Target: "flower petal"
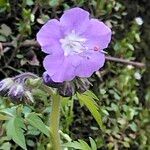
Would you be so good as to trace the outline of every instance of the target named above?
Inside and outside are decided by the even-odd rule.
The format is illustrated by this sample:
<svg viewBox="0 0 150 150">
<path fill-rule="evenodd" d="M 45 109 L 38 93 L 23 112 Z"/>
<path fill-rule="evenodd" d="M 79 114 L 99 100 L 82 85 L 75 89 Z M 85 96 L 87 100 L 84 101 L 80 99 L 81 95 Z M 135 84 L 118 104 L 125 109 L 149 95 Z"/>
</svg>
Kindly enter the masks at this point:
<svg viewBox="0 0 150 150">
<path fill-rule="evenodd" d="M 45 25 L 44 24 L 37 34 L 37 40 L 41 46 L 45 46 L 53 44 L 55 38 L 55 40 L 57 40 L 61 38 L 63 36 L 61 30 L 60 24 L 58 20 L 54 19 L 51 20 L 49 20 Z"/>
<path fill-rule="evenodd" d="M 110 28 L 109 28 L 102 22 L 96 19 L 91 19 L 90 22 L 90 24 L 86 30 L 83 34 L 84 37 L 87 38 L 87 45 L 89 48 L 90 49 L 95 48 L 93 47 L 97 46 L 101 49 L 103 49 L 107 48 L 109 43 L 111 39 L 111 32 Z"/>
<path fill-rule="evenodd" d="M 44 58 L 43 65 L 49 76 L 50 76 L 54 75 L 58 70 L 59 72 L 59 68 L 60 69 L 62 64 L 64 60 L 64 57 L 61 55 L 48 55 Z"/>
<path fill-rule="evenodd" d="M 64 12 L 64 13 L 60 19 L 60 23 L 63 28 L 64 30 L 65 28 L 65 34 L 66 34 L 72 31 L 73 29 L 76 33 L 81 34 L 83 32 L 84 32 L 88 25 L 89 19 L 89 13 L 86 11 L 80 8 L 76 7 L 76 8 L 71 9 Z"/>
<path fill-rule="evenodd" d="M 83 58 L 80 64 L 76 69 L 75 74 L 76 72 L 76 76 L 83 77 L 90 77 L 94 72 L 98 70 L 104 65 L 105 59 L 105 55 L 103 53 L 99 52 L 85 52 L 87 53 L 83 53 L 82 56 Z"/>
<path fill-rule="evenodd" d="M 51 45 L 49 45 L 41 47 L 42 51 L 48 54 L 55 55 L 63 55 L 64 54 L 64 50 L 62 49 L 61 45 L 58 41 L 54 40 L 51 40 Z"/>
<path fill-rule="evenodd" d="M 75 77 L 75 70 L 74 66 L 72 66 L 70 59 L 69 59 L 66 57 L 63 62 L 59 67 L 59 68 L 56 73 L 52 76 L 51 77 L 54 82 L 57 82 L 70 81 Z"/>
<path fill-rule="evenodd" d="M 80 64 L 82 60 L 82 57 L 79 55 L 71 55 L 69 56 L 68 57 L 69 62 L 70 61 L 72 66 L 74 67 L 78 67 Z"/>
<path fill-rule="evenodd" d="M 58 20 L 54 19 L 53 19 L 49 21 L 40 29 L 40 30 L 37 34 L 37 40 L 41 46 L 42 47 L 42 51 L 44 51 L 44 52 L 49 54 L 58 53 L 63 53 L 63 51 L 61 47 L 61 45 L 59 41 L 60 38 L 62 38 L 63 34 L 62 35 L 60 24 Z"/>
</svg>

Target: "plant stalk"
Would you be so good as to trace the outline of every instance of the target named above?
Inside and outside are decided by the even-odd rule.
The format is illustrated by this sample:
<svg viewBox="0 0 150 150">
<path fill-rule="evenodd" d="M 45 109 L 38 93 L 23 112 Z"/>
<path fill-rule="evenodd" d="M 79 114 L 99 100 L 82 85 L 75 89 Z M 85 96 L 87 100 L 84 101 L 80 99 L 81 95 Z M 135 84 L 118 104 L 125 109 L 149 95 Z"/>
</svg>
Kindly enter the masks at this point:
<svg viewBox="0 0 150 150">
<path fill-rule="evenodd" d="M 53 95 L 52 98 L 52 110 L 50 116 L 50 133 L 52 148 L 52 150 L 61 150 L 61 144 L 60 139 L 59 128 L 60 112 L 61 96 L 59 95 Z"/>
</svg>

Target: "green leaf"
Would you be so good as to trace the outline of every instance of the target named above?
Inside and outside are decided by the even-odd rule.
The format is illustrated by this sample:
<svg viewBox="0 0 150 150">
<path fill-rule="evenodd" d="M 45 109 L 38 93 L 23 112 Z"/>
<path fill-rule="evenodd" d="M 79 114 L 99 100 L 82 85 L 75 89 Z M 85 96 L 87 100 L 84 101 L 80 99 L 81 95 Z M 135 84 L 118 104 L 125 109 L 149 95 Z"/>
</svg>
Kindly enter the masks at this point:
<svg viewBox="0 0 150 150">
<path fill-rule="evenodd" d="M 26 118 L 26 119 L 29 123 L 30 124 L 34 127 L 36 128 L 49 137 L 49 131 L 45 124 L 43 122 L 38 116 L 37 114 L 33 113 L 29 114 Z"/>
<path fill-rule="evenodd" d="M 25 140 L 24 134 L 22 133 L 24 133 L 23 129 L 25 129 L 25 126 L 22 118 L 16 116 L 14 117 L 8 121 L 7 125 L 6 126 L 7 136 L 9 137 L 16 143 L 25 150 L 27 150 Z"/>
<path fill-rule="evenodd" d="M 96 100 L 99 100 L 97 96 L 91 91 L 89 90 L 87 90 L 84 94 Z"/>
<path fill-rule="evenodd" d="M 11 35 L 12 32 L 10 27 L 5 24 L 2 24 L 1 26 L 0 33 L 6 36 L 6 37 L 10 35 Z"/>
<path fill-rule="evenodd" d="M 89 137 L 92 150 L 97 150 L 97 147 L 95 141 L 90 137 Z"/>
<path fill-rule="evenodd" d="M 11 144 L 8 142 L 6 142 L 1 145 L 3 146 L 0 146 L 0 150 L 11 150 Z"/>
<path fill-rule="evenodd" d="M 88 144 L 84 141 L 82 140 L 78 140 L 80 143 L 83 150 L 91 150 L 91 149 Z"/>
<path fill-rule="evenodd" d="M 138 129 L 137 124 L 136 126 L 135 122 L 133 122 L 129 125 L 132 130 L 132 131 L 136 132 Z"/>
<path fill-rule="evenodd" d="M 77 141 L 69 142 L 62 145 L 65 147 L 71 147 L 75 149 L 82 150 L 92 150 L 88 144 L 84 141 L 83 140 L 79 140 Z"/>
<path fill-rule="evenodd" d="M 86 104 L 86 106 L 89 110 L 95 119 L 102 130 L 104 130 L 103 122 L 102 121 L 102 117 L 100 113 L 98 111 L 98 106 L 96 102 L 95 103 L 94 99 L 84 94 L 77 94 L 77 96 L 79 100 L 79 102 L 80 100 L 82 104 L 83 102 L 85 106 Z"/>
<path fill-rule="evenodd" d="M 59 0 L 51 0 L 49 3 L 49 4 L 51 7 L 55 7 L 59 4 Z"/>
<path fill-rule="evenodd" d="M 4 7 L 7 3 L 7 0 L 0 0 L 0 7 Z"/>
<path fill-rule="evenodd" d="M 33 0 L 27 0 L 26 3 L 27 5 L 32 6 L 34 4 Z"/>
<path fill-rule="evenodd" d="M 128 48 L 133 51 L 134 51 L 134 46 L 132 44 L 128 43 L 127 44 Z"/>
<path fill-rule="evenodd" d="M 8 115 L 12 117 L 16 115 L 16 111 L 17 107 L 15 105 L 14 107 L 8 108 L 7 108 L 0 110 L 0 113 L 3 113 Z"/>
<path fill-rule="evenodd" d="M 123 142 L 124 147 L 129 148 L 130 148 L 130 144 L 127 142 Z"/>
<path fill-rule="evenodd" d="M 76 141 L 72 142 L 70 142 L 63 144 L 63 147 L 72 147 L 73 148 L 82 150 L 82 147 L 80 143 Z"/>
<path fill-rule="evenodd" d="M 1 35 L 0 36 L 0 41 L 2 42 L 6 42 L 6 40 L 5 36 Z"/>
<path fill-rule="evenodd" d="M 0 114 L 0 120 L 9 120 L 10 117 Z"/>
</svg>

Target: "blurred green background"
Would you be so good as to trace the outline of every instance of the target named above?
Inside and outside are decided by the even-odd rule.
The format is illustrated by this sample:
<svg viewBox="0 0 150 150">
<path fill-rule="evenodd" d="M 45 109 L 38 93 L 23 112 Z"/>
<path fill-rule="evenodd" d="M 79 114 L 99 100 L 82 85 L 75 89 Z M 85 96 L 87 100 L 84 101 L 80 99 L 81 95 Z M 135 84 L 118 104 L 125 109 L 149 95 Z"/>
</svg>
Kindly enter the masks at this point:
<svg viewBox="0 0 150 150">
<path fill-rule="evenodd" d="M 98 103 L 103 117 L 103 122 L 106 127 L 106 131 L 101 131 L 92 116 L 86 108 L 80 108 L 78 101 L 69 101 L 64 99 L 62 107 L 61 130 L 68 135 L 74 140 L 81 139 L 89 143 L 89 137 L 92 137 L 96 142 L 98 149 L 103 150 L 111 149 L 120 150 L 129 149 L 150 150 L 150 64 L 150 1 L 148 0 L 64 0 L 0 0 L 0 79 L 10 76 L 18 75 L 18 73 L 27 71 L 35 73 L 41 76 L 44 70 L 42 66 L 42 61 L 45 54 L 42 53 L 38 47 L 33 44 L 36 36 L 36 34 L 43 24 L 48 20 L 54 18 L 59 18 L 62 14 L 64 10 L 78 6 L 90 12 L 91 16 L 104 21 L 112 30 L 112 39 L 111 43 L 106 51 L 107 51 L 110 56 L 146 63 L 146 67 L 137 67 L 125 64 L 107 61 L 102 69 L 94 74 L 90 79 L 93 85 L 91 89 L 97 96 L 99 99 Z M 22 109 L 25 113 L 29 110 L 39 114 L 45 124 L 47 124 L 47 117 L 49 106 L 48 96 L 41 91 L 36 91 L 35 97 L 36 103 L 30 107 L 25 105 Z M 29 125 L 24 134 L 26 139 L 27 149 L 35 149 L 44 150 L 48 141 L 47 138 L 36 129 L 30 126 Z M 0 116 L 0 149 L 4 150 L 17 149 L 22 149 L 12 141 L 6 133 L 7 119 L 5 119 Z M 9 108 L 11 109 L 15 105 L 9 103 L 6 98 L 0 97 L 0 109 Z M 21 45 L 24 41 L 29 44 Z M 41 101 L 41 97 L 45 100 Z"/>
</svg>

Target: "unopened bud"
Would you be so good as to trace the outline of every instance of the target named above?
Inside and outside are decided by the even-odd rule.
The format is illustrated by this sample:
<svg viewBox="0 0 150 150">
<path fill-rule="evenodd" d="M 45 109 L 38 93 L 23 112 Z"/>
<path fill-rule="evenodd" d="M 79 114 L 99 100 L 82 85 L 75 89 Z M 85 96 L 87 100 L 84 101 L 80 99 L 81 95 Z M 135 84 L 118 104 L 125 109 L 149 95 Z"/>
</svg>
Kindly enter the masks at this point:
<svg viewBox="0 0 150 150">
<path fill-rule="evenodd" d="M 10 89 L 8 95 L 12 101 L 12 102 L 17 103 L 20 101 L 22 101 L 22 100 L 24 93 L 24 87 L 20 84 L 14 84 Z"/>
<path fill-rule="evenodd" d="M 73 83 L 69 82 L 65 82 L 63 85 L 58 88 L 58 91 L 61 96 L 66 97 L 70 97 L 74 95 L 75 93 L 75 87 Z"/>
<path fill-rule="evenodd" d="M 57 88 L 63 84 L 64 83 L 54 82 L 51 78 L 47 73 L 48 72 L 44 72 L 43 75 L 43 80 L 44 84 L 46 84 L 48 86 L 55 88 Z"/>
<path fill-rule="evenodd" d="M 5 96 L 11 87 L 13 86 L 14 82 L 12 78 L 5 78 L 7 79 L 2 79 L 4 80 L 0 81 L 0 94 L 1 96 Z"/>
<path fill-rule="evenodd" d="M 27 80 L 27 84 L 33 87 L 36 87 L 41 84 L 41 80 L 42 79 L 38 78 L 33 79 L 35 78 L 30 78 Z"/>
</svg>

